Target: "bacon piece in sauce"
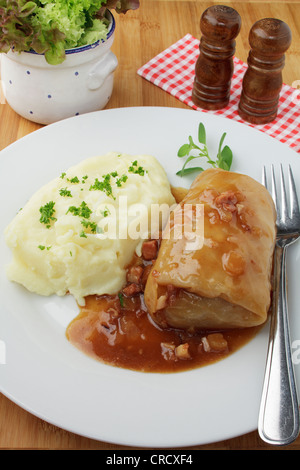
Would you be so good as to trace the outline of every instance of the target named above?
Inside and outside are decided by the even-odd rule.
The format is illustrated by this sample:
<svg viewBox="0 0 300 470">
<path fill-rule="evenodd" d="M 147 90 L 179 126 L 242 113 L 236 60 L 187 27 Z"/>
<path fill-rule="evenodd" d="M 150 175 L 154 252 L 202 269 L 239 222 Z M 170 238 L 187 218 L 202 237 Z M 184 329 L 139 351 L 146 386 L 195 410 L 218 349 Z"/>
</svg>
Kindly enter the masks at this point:
<svg viewBox="0 0 300 470">
<path fill-rule="evenodd" d="M 149 261 L 157 258 L 158 247 L 158 243 L 157 240 L 148 240 L 144 242 L 142 246 L 142 255 L 143 259 Z"/>
<path fill-rule="evenodd" d="M 139 293 L 142 292 L 142 288 L 141 285 L 133 283 L 131 283 L 124 287 L 122 291 L 125 296 L 130 297 Z"/>
<path fill-rule="evenodd" d="M 141 282 L 143 274 L 143 267 L 141 266 L 132 266 L 128 269 L 127 276 L 127 282 L 139 284 Z"/>
</svg>

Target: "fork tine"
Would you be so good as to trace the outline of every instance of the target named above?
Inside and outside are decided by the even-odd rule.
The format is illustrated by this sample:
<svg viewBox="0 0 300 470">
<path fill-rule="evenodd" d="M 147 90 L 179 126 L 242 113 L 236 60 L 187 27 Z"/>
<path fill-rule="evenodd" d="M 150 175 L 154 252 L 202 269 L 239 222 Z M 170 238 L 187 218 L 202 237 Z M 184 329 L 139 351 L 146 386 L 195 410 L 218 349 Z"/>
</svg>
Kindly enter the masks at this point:
<svg viewBox="0 0 300 470">
<path fill-rule="evenodd" d="M 263 187 L 264 185 L 266 189 L 268 189 L 267 180 L 266 174 L 266 170 L 265 166 L 263 166 L 262 175 L 262 181 Z"/>
<path fill-rule="evenodd" d="M 281 223 L 282 224 L 289 223 L 293 220 L 297 219 L 298 221 L 300 218 L 300 208 L 298 200 L 295 182 L 293 175 L 292 170 L 290 165 L 288 165 L 289 199 L 287 196 L 284 173 L 282 164 L 280 164 L 280 173 L 279 177 L 280 185 L 280 194 L 277 188 L 274 166 L 272 163 L 271 168 L 271 187 L 270 192 L 272 196 L 277 214 L 277 224 Z M 262 171 L 262 184 L 268 189 L 266 170 L 265 166 L 263 166 Z"/>
<path fill-rule="evenodd" d="M 291 207 L 291 211 L 290 218 L 299 217 L 299 208 L 297 194 L 294 179 L 290 164 L 288 167 L 289 173 L 290 196 Z"/>
<path fill-rule="evenodd" d="M 271 165 L 272 184 L 272 196 L 275 206 L 278 215 L 278 213 L 279 203 L 277 193 L 275 179 L 274 169 L 274 165 Z"/>
<path fill-rule="evenodd" d="M 282 208 L 281 218 L 283 222 L 287 220 L 289 216 L 288 209 L 287 197 L 286 194 L 284 177 L 282 165 L 280 165 L 280 172 L 281 192 L 281 210 Z"/>
</svg>

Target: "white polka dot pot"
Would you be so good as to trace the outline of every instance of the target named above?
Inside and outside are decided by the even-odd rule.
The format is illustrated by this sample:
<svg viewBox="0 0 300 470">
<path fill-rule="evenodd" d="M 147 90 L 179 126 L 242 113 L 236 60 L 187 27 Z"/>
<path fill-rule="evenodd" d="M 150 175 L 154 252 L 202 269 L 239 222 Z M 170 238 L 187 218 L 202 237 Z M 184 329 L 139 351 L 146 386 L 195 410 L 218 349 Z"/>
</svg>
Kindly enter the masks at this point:
<svg viewBox="0 0 300 470">
<path fill-rule="evenodd" d="M 66 60 L 60 65 L 51 65 L 47 63 L 44 56 L 33 52 L 16 52 L 10 51 L 5 54 L 1 54 L 1 79 L 6 101 L 18 114 L 34 122 L 41 124 L 49 124 L 72 116 L 103 109 L 109 101 L 113 88 L 114 72 L 118 64 L 117 58 L 110 49 L 114 40 L 115 22 L 113 15 L 108 11 L 110 24 L 106 40 L 97 42 L 93 44 L 72 49 L 66 50 Z"/>
</svg>

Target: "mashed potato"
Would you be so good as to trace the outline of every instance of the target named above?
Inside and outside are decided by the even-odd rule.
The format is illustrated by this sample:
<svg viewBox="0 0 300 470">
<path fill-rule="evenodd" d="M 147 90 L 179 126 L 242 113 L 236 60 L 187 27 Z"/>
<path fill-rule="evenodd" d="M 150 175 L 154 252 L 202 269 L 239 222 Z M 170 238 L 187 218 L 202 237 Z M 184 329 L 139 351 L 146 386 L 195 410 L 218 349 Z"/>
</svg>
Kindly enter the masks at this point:
<svg viewBox="0 0 300 470">
<path fill-rule="evenodd" d="M 53 294 L 63 296 L 68 292 L 73 295 L 79 304 L 83 305 L 85 296 L 93 294 L 113 294 L 119 291 L 125 283 L 125 268 L 129 263 L 141 244 L 141 238 L 147 238 L 147 234 L 143 233 L 138 237 L 128 236 L 128 221 L 138 220 L 133 216 L 127 217 L 125 202 L 129 213 L 135 207 L 145 208 L 143 222 L 149 219 L 151 205 L 156 204 L 166 204 L 170 206 L 175 202 L 164 170 L 153 156 L 133 156 L 124 154 L 110 153 L 103 156 L 92 157 L 69 169 L 36 192 L 5 230 L 6 241 L 12 252 L 12 261 L 7 270 L 8 279 L 22 285 L 31 292 L 46 296 Z"/>
</svg>

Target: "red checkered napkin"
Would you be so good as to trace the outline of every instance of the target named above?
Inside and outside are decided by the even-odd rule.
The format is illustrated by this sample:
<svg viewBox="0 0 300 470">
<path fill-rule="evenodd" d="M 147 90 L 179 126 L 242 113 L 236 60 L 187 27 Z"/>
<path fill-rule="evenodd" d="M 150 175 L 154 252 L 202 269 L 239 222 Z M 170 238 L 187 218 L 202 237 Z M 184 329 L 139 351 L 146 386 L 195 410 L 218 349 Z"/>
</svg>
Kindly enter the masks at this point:
<svg viewBox="0 0 300 470">
<path fill-rule="evenodd" d="M 283 84 L 280 96 L 277 117 L 274 122 L 264 125 L 253 125 L 242 120 L 238 114 L 238 105 L 240 98 L 242 83 L 242 79 L 247 66 L 244 62 L 234 57 L 234 73 L 232 78 L 230 102 L 226 108 L 215 111 L 210 111 L 204 110 L 195 106 L 191 98 L 195 72 L 195 63 L 199 54 L 199 40 L 188 34 L 159 54 L 139 69 L 137 73 L 142 77 L 174 96 L 187 105 L 194 109 L 219 115 L 244 123 L 261 131 L 287 144 L 297 152 L 300 152 L 300 91 L 287 85 Z"/>
</svg>

